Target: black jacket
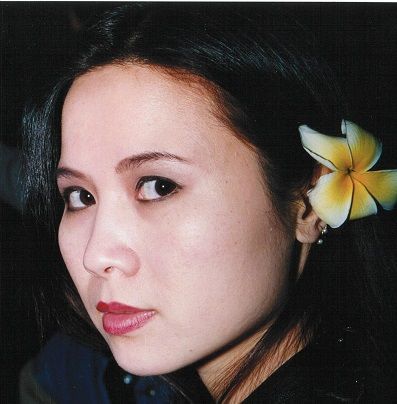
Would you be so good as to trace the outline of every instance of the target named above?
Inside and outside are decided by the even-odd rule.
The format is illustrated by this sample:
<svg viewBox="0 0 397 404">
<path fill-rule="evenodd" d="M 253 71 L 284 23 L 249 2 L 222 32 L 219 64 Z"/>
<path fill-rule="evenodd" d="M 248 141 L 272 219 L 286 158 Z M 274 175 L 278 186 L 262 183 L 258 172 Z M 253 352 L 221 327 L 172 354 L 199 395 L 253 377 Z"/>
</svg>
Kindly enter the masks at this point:
<svg viewBox="0 0 397 404">
<path fill-rule="evenodd" d="M 348 327 L 336 336 L 322 335 L 304 349 L 295 355 L 276 371 L 243 401 L 247 404 L 259 403 L 270 404 L 294 403 L 298 404 L 309 403 L 397 403 L 397 392 L 391 381 L 387 381 L 381 369 L 363 364 L 367 363 L 361 335 Z M 202 404 L 214 402 L 209 393 L 194 370 L 190 368 L 165 376 L 175 392 L 173 403 L 193 403 Z M 120 398 L 114 397 L 115 402 L 122 402 Z"/>
<path fill-rule="evenodd" d="M 138 377 L 129 374 L 117 366 L 114 360 L 99 352 L 93 350 L 62 334 L 56 334 L 46 345 L 43 350 L 34 361 L 30 362 L 21 374 L 21 403 L 31 404 L 64 403 L 126 404 L 213 403 L 212 398 L 194 369 L 188 368 L 163 377 Z M 298 403 L 397 403 L 397 395 L 395 386 L 392 381 L 386 378 L 387 372 L 374 366 L 368 361 L 365 341 L 361 334 L 347 327 L 343 332 L 337 335 L 324 334 L 284 364 L 266 380 L 246 399 L 244 403 Z"/>
</svg>

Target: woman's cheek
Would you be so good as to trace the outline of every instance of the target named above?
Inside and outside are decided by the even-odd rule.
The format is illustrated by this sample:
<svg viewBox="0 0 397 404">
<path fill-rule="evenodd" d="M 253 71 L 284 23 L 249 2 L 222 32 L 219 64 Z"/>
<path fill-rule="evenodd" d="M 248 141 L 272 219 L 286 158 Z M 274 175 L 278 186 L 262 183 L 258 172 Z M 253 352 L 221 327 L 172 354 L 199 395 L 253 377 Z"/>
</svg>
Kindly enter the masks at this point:
<svg viewBox="0 0 397 404">
<path fill-rule="evenodd" d="M 148 267 L 157 269 L 157 275 L 165 289 L 172 290 L 175 294 L 209 295 L 213 287 L 216 293 L 218 283 L 225 281 L 228 276 L 232 276 L 235 266 L 241 266 L 236 262 L 231 262 L 237 257 L 234 257 L 236 241 L 232 231 L 227 225 L 225 215 L 217 212 L 213 205 L 209 210 L 204 204 L 196 209 L 192 204 L 190 214 L 180 212 L 172 218 L 172 227 L 166 226 L 169 232 L 160 232 L 153 236 L 152 240 L 155 247 L 147 258 L 151 261 Z"/>
</svg>

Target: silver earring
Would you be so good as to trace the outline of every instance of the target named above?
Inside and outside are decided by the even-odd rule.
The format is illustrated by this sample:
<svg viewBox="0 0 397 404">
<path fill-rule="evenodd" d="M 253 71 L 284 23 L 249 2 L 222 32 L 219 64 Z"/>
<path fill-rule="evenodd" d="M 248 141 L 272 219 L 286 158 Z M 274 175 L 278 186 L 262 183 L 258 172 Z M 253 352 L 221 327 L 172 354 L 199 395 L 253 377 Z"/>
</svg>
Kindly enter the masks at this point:
<svg viewBox="0 0 397 404">
<path fill-rule="evenodd" d="M 326 225 L 322 228 L 320 237 L 317 241 L 316 244 L 318 245 L 322 245 L 324 242 L 325 235 L 328 233 L 328 225 Z"/>
</svg>

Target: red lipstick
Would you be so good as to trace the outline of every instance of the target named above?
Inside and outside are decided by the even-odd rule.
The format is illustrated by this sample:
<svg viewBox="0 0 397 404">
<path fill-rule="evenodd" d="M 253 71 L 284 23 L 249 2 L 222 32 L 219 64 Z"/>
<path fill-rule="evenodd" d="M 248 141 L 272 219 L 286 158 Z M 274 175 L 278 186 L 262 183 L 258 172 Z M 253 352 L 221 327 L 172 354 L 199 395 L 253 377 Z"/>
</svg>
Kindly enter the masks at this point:
<svg viewBox="0 0 397 404">
<path fill-rule="evenodd" d="M 142 327 L 156 314 L 156 310 L 151 310 L 141 309 L 115 302 L 106 303 L 101 301 L 95 306 L 99 312 L 103 313 L 102 322 L 105 332 L 112 335 L 122 335 Z"/>
</svg>

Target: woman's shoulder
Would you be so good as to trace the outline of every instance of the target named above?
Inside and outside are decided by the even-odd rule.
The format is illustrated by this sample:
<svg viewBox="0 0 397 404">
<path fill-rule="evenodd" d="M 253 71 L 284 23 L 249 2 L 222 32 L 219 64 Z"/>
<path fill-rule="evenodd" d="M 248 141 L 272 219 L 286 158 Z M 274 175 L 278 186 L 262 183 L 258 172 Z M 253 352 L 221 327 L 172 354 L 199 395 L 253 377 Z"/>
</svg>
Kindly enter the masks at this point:
<svg viewBox="0 0 397 404">
<path fill-rule="evenodd" d="M 369 368 L 363 341 L 364 337 L 359 332 L 347 326 L 338 334 L 332 336 L 322 335 L 288 361 L 275 372 L 246 399 L 243 403 L 319 403 L 366 402 L 396 402 L 397 392 L 391 383 L 387 382 L 386 377 L 380 376 L 383 372 L 374 365 Z"/>
</svg>

